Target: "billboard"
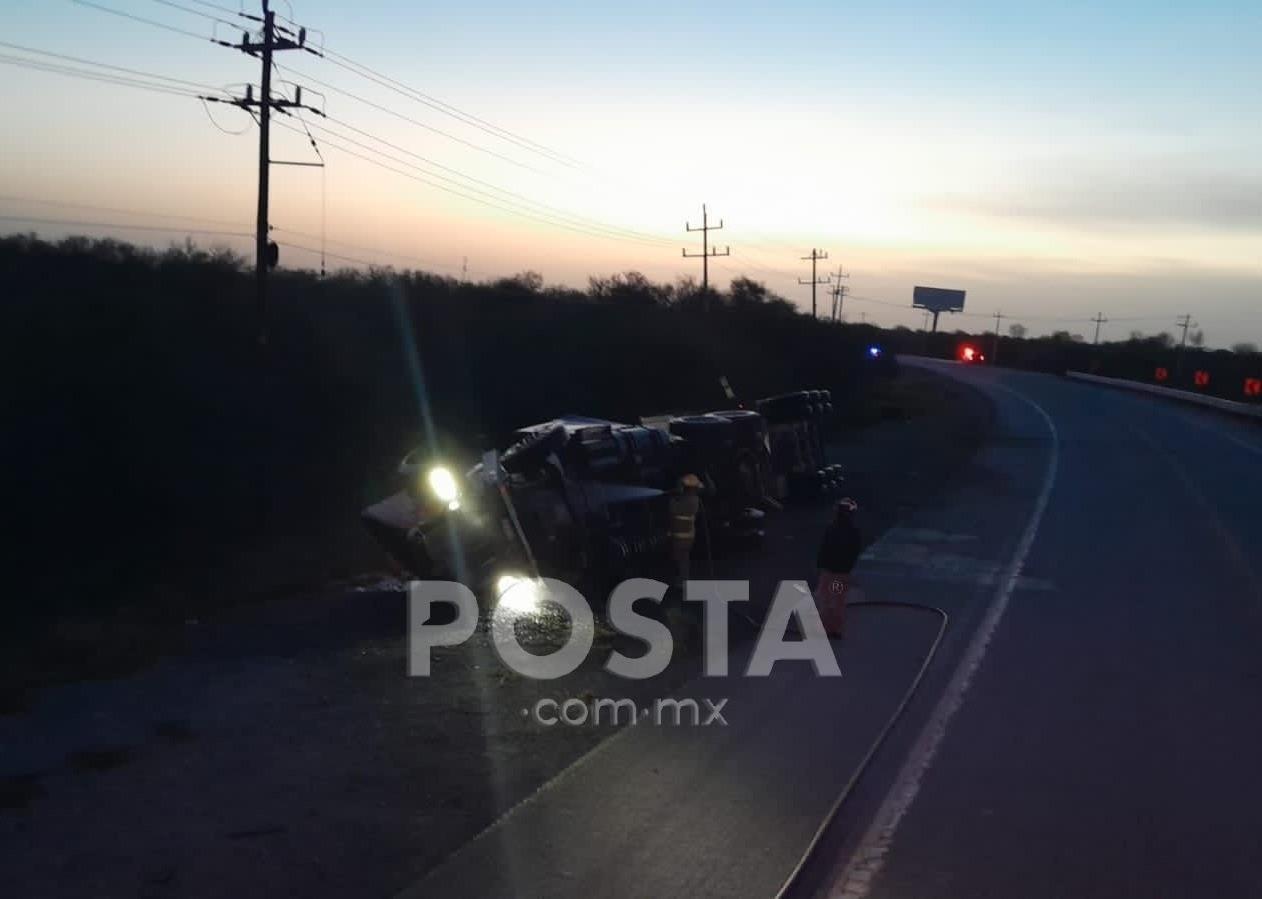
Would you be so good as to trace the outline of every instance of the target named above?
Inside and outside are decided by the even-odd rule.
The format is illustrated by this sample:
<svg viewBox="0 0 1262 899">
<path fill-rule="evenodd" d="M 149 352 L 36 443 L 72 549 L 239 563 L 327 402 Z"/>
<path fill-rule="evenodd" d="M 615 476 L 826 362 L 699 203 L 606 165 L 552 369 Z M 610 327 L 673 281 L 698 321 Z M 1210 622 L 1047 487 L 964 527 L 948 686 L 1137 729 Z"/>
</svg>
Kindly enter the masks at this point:
<svg viewBox="0 0 1262 899">
<path fill-rule="evenodd" d="M 965 291 L 921 286 L 914 286 L 913 307 L 926 309 L 935 313 L 960 311 L 964 308 L 965 296 Z"/>
</svg>

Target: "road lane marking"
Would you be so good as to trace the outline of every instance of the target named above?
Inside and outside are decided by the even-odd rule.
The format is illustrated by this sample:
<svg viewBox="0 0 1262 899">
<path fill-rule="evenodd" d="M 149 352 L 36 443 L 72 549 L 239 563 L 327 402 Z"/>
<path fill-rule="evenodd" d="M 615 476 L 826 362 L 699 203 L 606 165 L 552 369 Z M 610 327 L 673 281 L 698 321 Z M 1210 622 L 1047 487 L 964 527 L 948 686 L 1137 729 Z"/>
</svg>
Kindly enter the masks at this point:
<svg viewBox="0 0 1262 899">
<path fill-rule="evenodd" d="M 859 845 L 826 894 L 837 899 L 862 899 L 867 896 L 876 877 L 890 853 L 898 827 L 912 805 L 944 739 L 951 721 L 959 710 L 1021 576 L 1021 571 L 1034 542 L 1051 494 L 1059 464 L 1059 433 L 1051 417 L 1038 403 L 1014 389 L 993 382 L 986 385 L 1010 394 L 1034 409 L 1043 418 L 1052 439 L 1049 458 L 1035 506 L 982 621 L 965 651 L 949 682 Z"/>
<path fill-rule="evenodd" d="M 1262 448 L 1243 439 L 1225 430 L 1221 429 L 1190 415 L 1176 416 L 1180 420 L 1222 438 L 1255 455 L 1262 456 Z"/>
<path fill-rule="evenodd" d="M 1217 508 L 1196 483 L 1187 470 L 1172 452 L 1168 450 L 1153 436 L 1133 423 L 1127 422 L 1128 427 L 1170 468 L 1191 499 L 1203 509 L 1204 517 L 1216 534 L 1225 554 L 1250 583 L 1254 596 L 1254 612 L 1262 608 L 1262 581 L 1250 562 L 1249 557 L 1219 513 Z"/>
</svg>

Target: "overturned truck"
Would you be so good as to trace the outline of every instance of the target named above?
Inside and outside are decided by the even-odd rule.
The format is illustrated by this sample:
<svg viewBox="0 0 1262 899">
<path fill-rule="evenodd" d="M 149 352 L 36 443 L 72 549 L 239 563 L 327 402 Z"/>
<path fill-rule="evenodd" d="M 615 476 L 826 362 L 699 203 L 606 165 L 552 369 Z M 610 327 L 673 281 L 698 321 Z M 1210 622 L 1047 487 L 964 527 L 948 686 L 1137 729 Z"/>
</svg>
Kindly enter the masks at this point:
<svg viewBox="0 0 1262 899">
<path fill-rule="evenodd" d="M 400 490 L 363 511 L 368 531 L 413 578 L 459 580 L 482 592 L 503 592 L 503 583 L 536 574 L 563 580 L 594 596 L 628 576 L 661 576 L 667 572 L 669 499 L 684 474 L 693 474 L 703 483 L 698 553 L 760 542 L 764 514 L 787 498 L 818 495 L 840 487 L 839 467 L 825 465 L 820 425 L 832 411 L 828 391 L 799 391 L 758 401 L 756 408 L 647 418 L 637 425 L 571 414 L 520 429 L 502 452 L 490 451 L 462 475 L 421 447 L 408 454 L 399 466 Z"/>
</svg>

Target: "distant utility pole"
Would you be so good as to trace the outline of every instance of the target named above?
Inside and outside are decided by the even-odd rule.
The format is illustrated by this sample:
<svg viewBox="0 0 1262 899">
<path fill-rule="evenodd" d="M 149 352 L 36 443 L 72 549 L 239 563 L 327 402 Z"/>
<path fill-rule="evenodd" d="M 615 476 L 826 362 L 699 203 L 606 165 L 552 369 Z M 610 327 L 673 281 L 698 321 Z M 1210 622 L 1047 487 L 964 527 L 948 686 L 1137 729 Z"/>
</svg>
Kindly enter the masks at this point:
<svg viewBox="0 0 1262 899">
<path fill-rule="evenodd" d="M 1096 317 L 1092 321 L 1096 324 L 1093 345 L 1099 345 L 1100 329 L 1102 323 L 1107 323 L 1108 319 L 1103 317 L 1102 312 L 1098 312 Z"/>
<path fill-rule="evenodd" d="M 831 279 L 827 277 L 821 281 L 817 276 L 817 262 L 829 259 L 827 252 L 822 251 L 812 248 L 809 256 L 801 257 L 802 261 L 812 261 L 812 272 L 810 281 L 798 279 L 798 283 L 802 285 L 810 284 L 812 288 L 812 317 L 817 319 L 817 312 L 816 291 L 817 285 L 826 285 L 831 283 Z"/>
<path fill-rule="evenodd" d="M 994 315 L 995 319 L 995 327 L 991 361 L 993 364 L 997 363 L 999 343 L 999 331 L 1001 322 L 1006 316 L 1001 312 L 997 311 Z"/>
<path fill-rule="evenodd" d="M 468 273 L 468 257 L 464 255 L 462 265 L 462 274 L 461 279 L 462 283 L 467 283 Z"/>
<path fill-rule="evenodd" d="M 723 229 L 724 225 L 722 218 L 717 226 L 708 225 L 708 209 L 703 203 L 703 224 L 699 227 L 693 227 L 686 221 L 686 232 L 702 232 L 703 249 L 701 254 L 689 253 L 685 248 L 682 252 L 683 258 L 703 258 L 703 278 L 702 287 L 707 311 L 709 307 L 708 258 L 730 256 L 730 247 L 726 247 L 722 253 L 718 252 L 716 248 L 710 248 L 708 242 L 708 232 Z"/>
<path fill-rule="evenodd" d="M 836 321 L 840 320 L 844 298 L 849 291 L 848 287 L 840 282 L 849 278 L 849 274 L 845 272 L 843 267 L 839 265 L 838 271 L 835 276 L 837 280 L 832 291 L 832 320 Z"/>
<path fill-rule="evenodd" d="M 275 161 L 270 159 L 270 126 L 272 109 L 287 115 L 291 109 L 306 110 L 322 116 L 321 110 L 302 104 L 301 87 L 295 88 L 295 100 L 272 99 L 271 82 L 274 52 L 298 49 L 319 56 L 324 55 L 306 46 L 306 28 L 296 30 L 276 25 L 274 12 L 269 9 L 269 0 L 262 0 L 262 17 L 240 13 L 243 18 L 260 23 L 262 27 L 257 41 L 244 31 L 239 45 L 217 40 L 222 45 L 261 59 L 260 97 L 254 98 L 252 85 L 247 85 L 245 97 L 227 101 L 212 97 L 201 97 L 204 101 L 228 103 L 249 111 L 258 108 L 259 140 L 259 162 L 256 231 L 256 297 L 260 344 L 267 343 L 267 327 L 266 308 L 268 271 L 278 262 L 278 253 L 268 239 L 269 182 L 270 166 L 274 164 L 300 165 L 321 167 L 324 163 Z"/>
<path fill-rule="evenodd" d="M 1175 376 L 1178 377 L 1181 372 L 1182 359 L 1188 336 L 1188 329 L 1195 324 L 1191 320 L 1190 314 L 1186 314 L 1176 319 L 1176 325 L 1182 329 L 1182 334 L 1178 351 L 1176 357 Z"/>
</svg>

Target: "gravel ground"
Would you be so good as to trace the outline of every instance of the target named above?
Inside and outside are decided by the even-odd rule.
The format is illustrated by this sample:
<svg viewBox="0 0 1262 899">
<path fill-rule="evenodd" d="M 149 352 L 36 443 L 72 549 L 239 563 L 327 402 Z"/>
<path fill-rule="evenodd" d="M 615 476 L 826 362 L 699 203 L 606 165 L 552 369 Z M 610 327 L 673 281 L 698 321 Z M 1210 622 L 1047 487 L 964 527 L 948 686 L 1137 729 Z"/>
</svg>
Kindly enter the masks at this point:
<svg viewBox="0 0 1262 899">
<path fill-rule="evenodd" d="M 558 682 L 520 679 L 499 663 L 483 629 L 462 646 L 439 651 L 431 678 L 406 678 L 405 595 L 398 583 L 379 579 L 233 611 L 214 621 L 188 623 L 180 649 L 146 670 L 118 680 L 86 682 L 42 690 L 22 712 L 0 718 L 0 861 L 10 896 L 387 896 L 413 881 L 611 733 L 611 726 L 545 727 L 522 713 L 539 698 L 649 698 L 668 695 L 698 669 L 694 653 L 681 652 L 659 679 L 637 682 L 613 678 L 602 670 L 616 637 L 601 631 L 584 667 Z M 979 441 L 990 421 L 990 409 L 978 394 L 925 374 L 907 371 L 890 389 L 888 419 L 842 437 L 832 449 L 864 507 L 864 527 L 873 538 L 940 487 Z M 750 578 L 755 604 L 768 601 L 778 579 L 811 577 L 815 543 L 829 509 L 792 507 L 771 521 L 766 548 L 756 556 L 716 560 L 718 576 Z"/>
</svg>

